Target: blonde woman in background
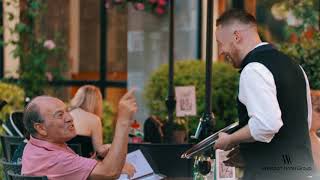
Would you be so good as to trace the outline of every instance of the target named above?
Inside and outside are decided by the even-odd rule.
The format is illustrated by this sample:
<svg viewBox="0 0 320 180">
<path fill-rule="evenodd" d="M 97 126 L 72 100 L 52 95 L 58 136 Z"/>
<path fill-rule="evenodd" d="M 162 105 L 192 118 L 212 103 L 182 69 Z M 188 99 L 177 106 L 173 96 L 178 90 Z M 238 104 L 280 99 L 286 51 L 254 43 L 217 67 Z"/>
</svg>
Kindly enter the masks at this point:
<svg viewBox="0 0 320 180">
<path fill-rule="evenodd" d="M 73 118 L 73 121 L 75 128 L 77 136 L 67 142 L 68 144 L 77 143 L 81 143 L 82 152 L 82 156 L 87 157 L 94 157 L 96 151 L 97 155 L 103 158 L 108 152 L 110 145 L 108 144 L 103 144 L 102 122 L 101 122 L 103 110 L 103 104 L 102 106 L 103 99 L 100 91 L 97 87 L 90 85 L 86 85 L 81 87 L 80 87 L 71 101 L 70 108 L 70 113 Z M 135 172 L 134 166 L 126 162 L 122 170 L 122 174 L 128 174 L 131 178 Z"/>
<path fill-rule="evenodd" d="M 76 130 L 77 136 L 67 143 L 78 143 L 82 144 L 82 155 L 85 157 L 92 157 L 95 151 L 99 152 L 99 148 L 102 146 L 103 142 L 102 124 L 101 120 L 102 116 L 102 96 L 100 91 L 97 87 L 90 85 L 87 85 L 80 87 L 71 101 L 70 106 L 70 113 L 74 120 L 74 125 Z"/>
</svg>

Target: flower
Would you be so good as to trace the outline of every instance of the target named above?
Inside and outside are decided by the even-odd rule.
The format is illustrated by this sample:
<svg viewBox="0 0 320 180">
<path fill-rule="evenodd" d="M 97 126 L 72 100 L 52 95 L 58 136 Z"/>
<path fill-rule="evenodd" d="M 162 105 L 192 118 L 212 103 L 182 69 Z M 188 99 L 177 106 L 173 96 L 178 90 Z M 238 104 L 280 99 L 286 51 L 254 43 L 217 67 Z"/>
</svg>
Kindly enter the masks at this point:
<svg viewBox="0 0 320 180">
<path fill-rule="evenodd" d="M 158 6 L 155 11 L 157 14 L 161 15 L 165 13 L 165 10 L 162 8 L 164 7 Z"/>
<path fill-rule="evenodd" d="M 56 46 L 54 41 L 52 40 L 47 40 L 45 41 L 43 46 L 49 50 L 51 50 L 55 48 Z"/>
<path fill-rule="evenodd" d="M 52 81 L 53 80 L 53 76 L 51 72 L 46 72 L 45 75 L 48 81 Z"/>
<path fill-rule="evenodd" d="M 143 3 L 135 3 L 134 6 L 136 10 L 144 10 L 145 7 Z"/>
<path fill-rule="evenodd" d="M 163 6 L 165 6 L 167 2 L 166 0 L 158 0 L 158 5 Z"/>
<path fill-rule="evenodd" d="M 125 7 L 126 4 L 130 2 L 134 4 L 133 5 L 135 9 L 140 11 L 144 10 L 149 12 L 154 13 L 158 15 L 162 15 L 166 13 L 167 3 L 168 5 L 168 0 L 105 0 L 105 5 L 104 3 L 105 8 L 111 8 L 116 6 L 121 7 Z"/>
</svg>

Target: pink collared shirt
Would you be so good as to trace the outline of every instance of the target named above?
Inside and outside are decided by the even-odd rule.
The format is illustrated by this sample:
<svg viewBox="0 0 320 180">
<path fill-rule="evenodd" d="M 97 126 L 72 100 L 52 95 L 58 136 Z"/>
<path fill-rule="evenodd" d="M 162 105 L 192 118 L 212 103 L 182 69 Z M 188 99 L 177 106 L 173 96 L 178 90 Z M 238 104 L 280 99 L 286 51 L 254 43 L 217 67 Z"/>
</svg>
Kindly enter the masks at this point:
<svg viewBox="0 0 320 180">
<path fill-rule="evenodd" d="M 87 158 L 82 157 L 76 154 L 66 145 L 63 147 L 53 144 L 49 142 L 30 137 L 29 141 L 25 147 L 23 154 L 22 161 L 22 169 L 21 173 L 25 175 L 40 176 L 47 176 L 49 180 L 86 180 L 96 165 L 97 161 L 93 159 Z"/>
</svg>

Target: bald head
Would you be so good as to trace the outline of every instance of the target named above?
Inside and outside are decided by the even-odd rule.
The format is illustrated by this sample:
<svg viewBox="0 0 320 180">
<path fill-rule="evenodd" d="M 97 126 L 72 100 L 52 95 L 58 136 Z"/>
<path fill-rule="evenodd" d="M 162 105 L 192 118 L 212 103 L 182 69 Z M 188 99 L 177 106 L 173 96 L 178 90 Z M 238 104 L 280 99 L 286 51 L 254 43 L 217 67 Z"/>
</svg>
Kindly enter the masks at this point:
<svg viewBox="0 0 320 180">
<path fill-rule="evenodd" d="M 31 135 L 35 135 L 37 132 L 33 125 L 36 123 L 43 123 L 45 119 L 44 117 L 44 113 L 48 107 L 47 104 L 48 104 L 53 101 L 60 101 L 59 99 L 48 96 L 40 96 L 36 97 L 29 102 L 24 111 L 23 122 L 26 129 Z"/>
</svg>

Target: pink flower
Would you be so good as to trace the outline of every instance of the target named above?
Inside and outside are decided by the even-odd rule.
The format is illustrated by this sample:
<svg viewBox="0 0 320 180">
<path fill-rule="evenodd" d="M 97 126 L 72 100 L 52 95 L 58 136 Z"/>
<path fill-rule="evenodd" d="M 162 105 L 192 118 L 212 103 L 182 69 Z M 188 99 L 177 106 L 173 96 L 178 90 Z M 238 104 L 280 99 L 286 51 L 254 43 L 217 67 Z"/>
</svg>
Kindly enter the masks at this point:
<svg viewBox="0 0 320 180">
<path fill-rule="evenodd" d="M 166 12 L 165 11 L 161 6 L 157 6 L 157 8 L 155 10 L 156 13 L 160 15 L 162 15 Z"/>
<path fill-rule="evenodd" d="M 51 50 L 55 48 L 56 46 L 54 41 L 52 40 L 47 40 L 45 41 L 43 46 L 49 50 Z"/>
<path fill-rule="evenodd" d="M 134 5 L 135 9 L 140 10 L 144 10 L 145 7 L 143 3 L 135 3 Z"/>
<path fill-rule="evenodd" d="M 108 0 L 106 0 L 104 5 L 106 9 L 107 7 L 107 9 L 110 8 L 110 3 L 112 3 Z"/>
<path fill-rule="evenodd" d="M 48 81 L 52 81 L 53 80 L 53 76 L 51 72 L 46 72 L 45 75 Z"/>
<path fill-rule="evenodd" d="M 157 0 L 149 0 L 149 3 L 153 4 L 157 2 Z"/>
<path fill-rule="evenodd" d="M 165 6 L 167 2 L 166 0 L 158 0 L 158 5 L 161 6 Z"/>
</svg>

